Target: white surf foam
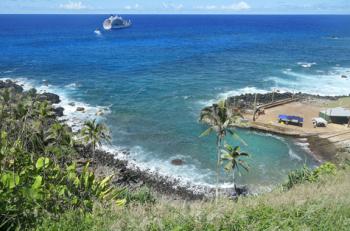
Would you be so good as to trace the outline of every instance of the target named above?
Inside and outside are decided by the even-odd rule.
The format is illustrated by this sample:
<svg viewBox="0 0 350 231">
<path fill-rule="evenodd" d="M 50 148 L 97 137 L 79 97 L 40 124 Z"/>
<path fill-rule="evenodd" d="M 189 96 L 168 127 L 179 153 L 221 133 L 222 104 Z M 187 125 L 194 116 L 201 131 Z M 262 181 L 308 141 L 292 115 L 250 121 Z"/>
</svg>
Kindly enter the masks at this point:
<svg viewBox="0 0 350 231">
<path fill-rule="evenodd" d="M 201 169 L 197 168 L 194 164 L 190 163 L 190 157 L 181 155 L 176 155 L 166 160 L 155 159 L 153 154 L 144 150 L 141 146 L 136 146 L 128 150 L 128 152 L 123 152 L 124 148 L 116 146 L 110 145 L 105 145 L 101 148 L 105 151 L 114 154 L 116 159 L 124 160 L 128 161 L 128 167 L 133 169 L 137 168 L 143 171 L 146 171 L 152 174 L 158 174 L 165 177 L 178 182 L 178 186 L 189 188 L 198 193 L 206 193 L 215 187 L 215 185 L 208 183 L 214 179 L 215 175 L 215 171 L 208 169 Z M 184 165 L 178 166 L 173 166 L 170 161 L 177 158 L 181 159 L 185 161 Z M 225 183 L 220 185 L 220 188 L 226 188 L 233 187 L 233 183 L 229 184 Z"/>
<path fill-rule="evenodd" d="M 10 79 L 16 82 L 23 87 L 24 90 L 28 90 L 32 88 L 36 89 L 38 93 L 52 92 L 53 93 L 59 95 L 61 102 L 53 106 L 58 107 L 64 107 L 64 116 L 59 118 L 62 120 L 68 125 L 72 127 L 73 131 L 77 131 L 81 129 L 85 121 L 95 119 L 100 120 L 104 119 L 103 115 L 110 113 L 110 108 L 101 106 L 93 106 L 87 103 L 79 101 L 73 100 L 69 95 L 69 89 L 62 88 L 48 84 L 47 81 L 39 82 L 31 80 L 24 78 L 2 78 L 1 80 L 5 80 Z M 77 111 L 78 106 L 84 108 L 84 112 Z"/>
<path fill-rule="evenodd" d="M 297 64 L 304 68 L 310 68 L 315 65 L 318 63 L 313 62 L 309 63 L 311 62 L 298 62 Z"/>
<path fill-rule="evenodd" d="M 65 84 L 65 88 L 66 88 L 74 90 L 78 88 L 79 86 L 79 84 L 75 83 L 71 83 L 66 85 Z"/>
<path fill-rule="evenodd" d="M 338 67 L 333 67 L 329 72 L 317 71 L 317 69 L 315 73 L 304 73 L 292 71 L 282 71 L 285 76 L 269 78 L 269 80 L 274 81 L 279 88 L 287 90 L 291 92 L 295 91 L 318 95 L 329 96 L 350 95 L 350 68 Z M 348 77 L 349 78 L 342 78 L 342 74 Z"/>
<path fill-rule="evenodd" d="M 215 99 L 205 100 L 204 100 L 197 102 L 201 105 L 206 106 L 210 106 L 215 103 L 216 103 L 221 100 L 227 99 L 228 97 L 237 96 L 244 94 L 252 94 L 257 93 L 264 94 L 270 92 L 267 90 L 259 89 L 255 87 L 245 87 L 236 90 L 232 90 L 221 93 L 218 94 Z"/>
</svg>

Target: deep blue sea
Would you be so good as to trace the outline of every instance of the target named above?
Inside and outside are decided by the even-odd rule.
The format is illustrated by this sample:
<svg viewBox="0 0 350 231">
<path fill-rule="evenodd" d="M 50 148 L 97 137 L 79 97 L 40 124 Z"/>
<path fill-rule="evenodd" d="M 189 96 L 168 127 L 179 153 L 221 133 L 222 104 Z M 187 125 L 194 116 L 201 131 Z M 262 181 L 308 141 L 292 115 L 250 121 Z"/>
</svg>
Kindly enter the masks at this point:
<svg viewBox="0 0 350 231">
<path fill-rule="evenodd" d="M 171 15 L 125 15 L 124 18 L 133 20 L 133 27 L 124 30 L 104 31 L 101 27 L 106 15 L 0 15 L 0 78 L 10 78 L 19 80 L 30 86 L 60 94 L 63 100 L 62 105 L 66 107 L 66 118 L 72 123 L 95 116 L 96 111 L 103 110 L 105 115 L 97 117 L 109 125 L 113 135 L 113 146 L 108 146 L 109 150 L 130 149 L 130 154 L 124 157 L 144 168 L 149 168 L 194 184 L 205 185 L 214 183 L 215 155 L 215 137 L 198 138 L 206 127 L 197 122 L 200 108 L 226 96 L 252 92 L 264 92 L 276 89 L 283 91 L 300 91 L 328 95 L 350 94 L 350 79 L 342 79 L 341 74 L 350 75 L 350 16 L 285 16 Z M 239 134 L 249 145 L 243 149 L 251 154 L 249 161 L 251 168 L 249 173 L 242 172 L 236 181 L 261 189 L 267 188 L 285 181 L 288 171 L 301 167 L 305 164 L 313 166 L 316 162 L 310 157 L 305 141 L 249 131 L 239 130 Z M 182 166 L 172 166 L 170 162 L 173 158 L 182 158 L 186 163 Z M 75 107 L 81 105 L 87 109 L 87 113 L 75 112 Z M 222 181 L 227 185 L 233 182 L 227 174 Z M 102 31 L 100 36 L 94 32 L 97 28 Z M 49 87 L 44 86 L 43 80 L 48 81 Z M 68 102 L 75 102 L 76 106 L 69 106 Z"/>
</svg>

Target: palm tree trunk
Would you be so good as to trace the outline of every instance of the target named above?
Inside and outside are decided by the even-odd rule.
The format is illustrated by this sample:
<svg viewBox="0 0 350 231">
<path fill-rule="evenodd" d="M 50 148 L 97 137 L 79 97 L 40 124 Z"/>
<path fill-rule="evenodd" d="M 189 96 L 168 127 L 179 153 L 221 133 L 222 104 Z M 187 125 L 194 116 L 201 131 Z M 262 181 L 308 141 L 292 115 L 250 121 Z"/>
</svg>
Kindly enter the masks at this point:
<svg viewBox="0 0 350 231">
<path fill-rule="evenodd" d="M 237 193 L 236 189 L 235 178 L 235 171 L 234 173 L 235 169 L 233 169 L 232 172 L 233 180 L 233 184 L 235 192 Z"/>
<path fill-rule="evenodd" d="M 215 196 L 216 202 L 218 201 L 219 193 L 219 188 L 220 172 L 220 159 L 221 143 L 221 139 L 219 135 L 217 138 L 217 157 L 216 174 L 216 191 Z"/>
<path fill-rule="evenodd" d="M 92 154 L 93 161 L 92 159 L 93 163 L 93 172 L 95 173 L 96 168 L 95 157 L 95 147 L 96 149 L 95 144 L 93 144 L 92 148 L 93 146 L 93 151 L 92 149 L 93 153 L 92 152 L 93 156 Z"/>
</svg>

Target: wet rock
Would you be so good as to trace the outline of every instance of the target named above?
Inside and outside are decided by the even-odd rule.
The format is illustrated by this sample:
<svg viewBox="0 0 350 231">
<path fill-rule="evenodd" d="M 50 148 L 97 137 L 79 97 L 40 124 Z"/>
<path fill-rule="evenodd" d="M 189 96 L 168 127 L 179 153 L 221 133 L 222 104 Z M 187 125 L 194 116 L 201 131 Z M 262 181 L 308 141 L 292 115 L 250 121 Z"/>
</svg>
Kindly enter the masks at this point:
<svg viewBox="0 0 350 231">
<path fill-rule="evenodd" d="M 233 191 L 232 192 L 230 196 L 231 198 L 236 200 L 237 199 L 241 196 L 245 196 L 249 195 L 249 190 L 247 186 L 235 186 Z"/>
<path fill-rule="evenodd" d="M 64 115 L 63 111 L 64 113 L 64 108 L 62 107 L 56 107 L 58 108 L 54 108 L 53 110 L 56 116 L 58 117 L 62 117 Z"/>
<path fill-rule="evenodd" d="M 68 103 L 69 106 L 73 106 L 74 108 L 75 104 L 74 102 L 72 102 Z"/>
<path fill-rule="evenodd" d="M 84 112 L 85 110 L 85 108 L 83 107 L 78 107 L 77 106 L 76 111 L 80 112 Z"/>
<path fill-rule="evenodd" d="M 23 92 L 23 87 L 19 85 L 13 81 L 9 80 L 4 80 L 6 81 L 0 81 L 0 89 L 5 88 L 13 88 L 16 92 L 20 93 Z"/>
<path fill-rule="evenodd" d="M 96 115 L 99 116 L 103 116 L 104 114 L 105 113 L 101 110 L 100 110 L 96 112 Z"/>
<path fill-rule="evenodd" d="M 57 104 L 61 102 L 61 101 L 58 95 L 51 93 L 43 93 L 39 95 L 39 100 L 42 101 L 49 101 L 53 104 Z"/>
<path fill-rule="evenodd" d="M 342 75 L 341 78 L 349 78 L 345 75 Z"/>
<path fill-rule="evenodd" d="M 130 166 L 128 162 L 124 160 L 116 159 L 114 154 L 100 150 L 96 150 L 95 157 L 97 167 L 102 166 L 107 166 L 113 169 L 116 177 L 113 180 L 113 184 L 118 186 L 125 187 L 133 189 L 138 188 L 145 185 L 150 188 L 166 196 L 170 196 L 172 198 L 176 198 L 190 200 L 201 200 L 205 198 L 205 195 L 202 193 L 196 192 L 184 186 L 180 186 L 178 180 L 164 176 L 158 173 L 147 170 L 142 170 L 134 166 Z M 77 148 L 80 158 L 87 159 L 92 158 L 92 152 L 90 147 L 86 146 L 78 146 Z M 122 150 L 120 151 L 128 153 L 128 150 Z"/>
<path fill-rule="evenodd" d="M 176 166 L 180 166 L 184 164 L 185 162 L 183 160 L 179 159 L 173 159 L 172 161 L 171 159 L 171 164 Z"/>
</svg>

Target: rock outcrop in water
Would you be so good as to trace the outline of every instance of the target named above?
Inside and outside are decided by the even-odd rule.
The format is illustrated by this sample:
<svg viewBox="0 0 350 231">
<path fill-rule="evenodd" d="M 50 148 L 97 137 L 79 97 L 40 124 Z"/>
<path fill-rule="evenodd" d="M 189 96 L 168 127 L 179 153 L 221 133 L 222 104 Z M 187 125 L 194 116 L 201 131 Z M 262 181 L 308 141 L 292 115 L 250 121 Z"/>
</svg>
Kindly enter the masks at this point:
<svg viewBox="0 0 350 231">
<path fill-rule="evenodd" d="M 23 92 L 23 87 L 19 85 L 15 82 L 11 80 L 6 80 L 4 81 L 0 81 L 0 89 L 5 88 L 11 88 L 15 90 L 15 91 L 19 93 Z"/>
<path fill-rule="evenodd" d="M 51 93 L 43 93 L 38 96 L 39 98 L 39 100 L 44 101 L 48 101 L 52 103 L 53 104 L 57 104 L 61 102 L 61 101 L 58 95 Z"/>
<path fill-rule="evenodd" d="M 57 107 L 53 109 L 54 112 L 57 117 L 61 117 L 64 116 L 64 108 L 62 107 Z"/>
</svg>

